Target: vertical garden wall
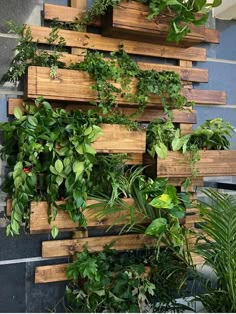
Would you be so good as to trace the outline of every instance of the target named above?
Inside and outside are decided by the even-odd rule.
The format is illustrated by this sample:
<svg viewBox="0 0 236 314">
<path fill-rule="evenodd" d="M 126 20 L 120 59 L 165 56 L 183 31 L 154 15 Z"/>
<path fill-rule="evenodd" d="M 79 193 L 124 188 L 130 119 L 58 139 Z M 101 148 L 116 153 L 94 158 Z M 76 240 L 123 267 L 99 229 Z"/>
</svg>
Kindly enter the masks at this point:
<svg viewBox="0 0 236 314">
<path fill-rule="evenodd" d="M 55 264 L 67 263 L 69 258 L 42 258 L 42 242 L 51 239 L 50 232 L 38 235 L 31 235 L 27 234 L 22 230 L 21 235 L 14 238 L 5 236 L 5 228 L 7 223 L 7 219 L 5 214 L 6 204 L 6 196 L 1 192 L 0 215 L 0 282 L 2 283 L 0 297 L 0 312 L 44 312 L 53 308 L 56 303 L 63 295 L 65 286 L 64 282 L 41 284 L 36 285 L 34 276 L 36 267 Z M 234 87 L 234 69 L 236 66 L 236 42 L 233 41 L 236 36 L 236 22 L 227 21 L 229 22 L 210 20 L 210 26 L 220 31 L 220 44 L 203 44 L 207 49 L 207 62 L 194 62 L 193 66 L 199 68 L 209 69 L 209 78 L 208 83 L 194 83 L 194 87 L 201 89 L 226 91 L 227 95 L 227 100 L 226 105 L 220 104 L 211 104 L 211 106 L 196 105 L 198 123 L 203 123 L 207 118 L 211 119 L 219 116 L 226 120 L 230 121 L 232 125 L 236 125 L 234 112 L 236 104 L 236 91 Z M 0 18 L 0 42 L 2 48 L 0 52 L 0 76 L 6 71 L 9 63 L 13 56 L 12 50 L 15 46 L 16 42 L 14 35 L 8 34 L 4 22 L 7 19 L 12 19 L 20 24 L 25 23 L 33 25 L 41 25 L 41 12 L 43 9 L 43 2 L 61 5 L 69 6 L 68 1 L 25 1 L 3 0 L 1 5 Z M 1 121 L 7 121 L 8 117 L 8 99 L 23 96 L 23 86 L 20 85 L 15 87 L 8 83 L 0 87 L 0 117 Z M 68 239 L 72 236 L 70 232 L 62 232 L 58 238 Z M 1 170 L 1 177 L 3 180 L 5 172 L 4 163 L 2 163 Z M 152 58 L 144 57 L 139 61 L 145 61 L 149 62 Z M 174 61 L 162 59 L 162 62 L 171 64 Z M 236 148 L 235 139 L 233 139 L 232 144 L 234 149 Z"/>
</svg>

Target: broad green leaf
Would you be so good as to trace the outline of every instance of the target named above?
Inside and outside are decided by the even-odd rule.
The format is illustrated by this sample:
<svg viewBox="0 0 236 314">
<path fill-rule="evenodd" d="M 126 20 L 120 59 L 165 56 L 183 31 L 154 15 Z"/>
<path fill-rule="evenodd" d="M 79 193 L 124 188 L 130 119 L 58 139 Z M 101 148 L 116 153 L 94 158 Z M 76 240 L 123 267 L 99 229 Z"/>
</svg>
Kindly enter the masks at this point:
<svg viewBox="0 0 236 314">
<path fill-rule="evenodd" d="M 153 220 L 151 224 L 146 228 L 145 233 L 147 235 L 157 237 L 161 234 L 166 231 L 167 227 L 167 220 L 164 218 L 158 218 L 154 220 Z"/>
<path fill-rule="evenodd" d="M 51 234 L 54 240 L 58 235 L 59 233 L 59 231 L 58 227 L 54 225 L 51 230 Z"/>
<path fill-rule="evenodd" d="M 28 116 L 28 121 L 32 126 L 36 127 L 38 124 L 38 122 L 36 118 L 32 116 Z"/>
<path fill-rule="evenodd" d="M 172 201 L 172 197 L 171 199 L 170 195 L 166 194 L 161 194 L 163 195 L 154 198 L 149 204 L 154 207 L 157 208 L 172 208 L 173 206 Z"/>
<path fill-rule="evenodd" d="M 88 153 L 94 155 L 96 154 L 96 150 L 94 148 L 87 144 L 85 144 L 85 153 Z"/>
<path fill-rule="evenodd" d="M 84 132 L 85 137 L 86 136 L 90 134 L 92 131 L 93 129 L 90 125 Z"/>
<path fill-rule="evenodd" d="M 84 154 L 83 146 L 81 145 L 77 145 L 76 148 L 77 153 L 82 155 L 83 154 Z"/>
<path fill-rule="evenodd" d="M 23 114 L 20 108 L 19 107 L 15 107 L 14 110 L 14 115 L 16 119 L 20 120 L 22 118 Z"/>
<path fill-rule="evenodd" d="M 59 187 L 62 183 L 64 179 L 62 178 L 64 177 L 57 176 L 56 178 L 56 182 Z"/>
<path fill-rule="evenodd" d="M 154 147 L 155 150 L 157 155 L 158 155 L 159 158 L 164 159 L 167 157 L 168 150 L 165 144 L 163 143 L 159 143 L 161 144 L 156 144 Z"/>
<path fill-rule="evenodd" d="M 73 170 L 75 174 L 76 172 L 76 176 L 80 175 L 84 170 L 84 162 L 76 161 L 75 161 L 73 165 Z"/>
<path fill-rule="evenodd" d="M 84 202 L 84 199 L 83 199 L 80 191 L 73 191 L 73 195 L 74 199 L 76 202 L 77 209 L 78 208 L 80 208 Z"/>
<path fill-rule="evenodd" d="M 173 208 L 169 211 L 169 213 L 170 215 L 175 218 L 183 218 L 185 215 L 185 210 L 180 207 L 175 207 Z"/>
<path fill-rule="evenodd" d="M 61 173 L 62 172 L 64 167 L 63 168 L 63 164 L 61 160 L 59 159 L 57 160 L 56 160 L 55 164 L 55 168 L 58 173 Z"/>
<path fill-rule="evenodd" d="M 55 175 L 58 175 L 58 173 L 55 168 L 54 168 L 51 164 L 49 168 L 51 172 L 52 173 Z"/>
</svg>

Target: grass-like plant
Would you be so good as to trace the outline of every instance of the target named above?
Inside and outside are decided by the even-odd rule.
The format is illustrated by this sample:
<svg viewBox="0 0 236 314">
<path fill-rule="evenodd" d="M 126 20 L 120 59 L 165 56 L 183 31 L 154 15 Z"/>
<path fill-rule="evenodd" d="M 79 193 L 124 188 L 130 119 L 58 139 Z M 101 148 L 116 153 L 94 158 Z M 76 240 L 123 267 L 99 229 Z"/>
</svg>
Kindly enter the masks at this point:
<svg viewBox="0 0 236 314">
<path fill-rule="evenodd" d="M 204 222 L 202 227 L 203 231 L 203 235 L 199 236 L 197 245 L 196 246 L 196 252 L 205 259 L 205 263 L 211 267 L 217 276 L 217 281 L 216 286 L 211 285 L 208 289 L 207 292 L 199 296 L 207 312 L 236 312 L 236 196 L 218 192 L 212 189 L 208 189 L 203 192 L 209 199 L 205 202 L 200 202 L 199 205 Z"/>
</svg>

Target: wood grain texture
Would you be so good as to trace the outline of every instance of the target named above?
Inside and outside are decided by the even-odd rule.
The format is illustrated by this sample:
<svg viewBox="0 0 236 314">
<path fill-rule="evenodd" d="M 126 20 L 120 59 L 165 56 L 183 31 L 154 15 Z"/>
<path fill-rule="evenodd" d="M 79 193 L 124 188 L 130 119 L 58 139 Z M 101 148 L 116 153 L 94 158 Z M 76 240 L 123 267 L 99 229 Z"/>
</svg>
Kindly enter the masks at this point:
<svg viewBox="0 0 236 314">
<path fill-rule="evenodd" d="M 71 264 L 56 264 L 58 265 L 40 266 L 36 267 L 35 274 L 35 283 L 46 283 L 64 281 L 68 281 L 68 279 L 66 275 L 66 268 Z M 145 269 L 145 274 L 147 277 L 151 270 L 150 267 L 146 266 Z"/>
<path fill-rule="evenodd" d="M 96 91 L 92 90 L 91 87 L 94 83 L 87 72 L 78 71 L 74 70 L 60 69 L 57 70 L 57 78 L 53 79 L 50 78 L 50 69 L 45 67 L 38 67 L 30 66 L 28 69 L 28 74 L 27 87 L 25 97 L 30 98 L 36 98 L 42 95 L 47 99 L 52 100 L 59 100 L 79 102 L 87 102 L 96 100 L 97 96 Z M 190 101 L 194 101 L 198 104 L 226 104 L 226 93 L 218 91 L 201 90 L 182 88 L 182 94 Z M 148 106 L 152 107 L 161 106 L 160 98 L 155 95 L 150 95 Z M 129 92 L 134 94 L 136 92 L 137 80 L 133 79 L 130 85 L 130 90 Z M 116 101 L 120 104 L 132 104 L 123 98 L 118 96 Z M 117 88 L 121 86 L 116 83 Z"/>
<path fill-rule="evenodd" d="M 35 283 L 47 283 L 54 282 L 67 281 L 68 279 L 66 275 L 66 268 L 67 268 L 69 264 L 57 264 L 59 265 L 40 266 L 36 267 L 35 272 Z"/>
<path fill-rule="evenodd" d="M 126 127 L 122 125 L 118 125 L 102 124 L 100 126 L 102 130 L 103 134 L 96 139 L 91 146 L 99 153 L 144 153 L 146 149 L 146 131 L 131 131 Z"/>
<path fill-rule="evenodd" d="M 118 38 L 136 40 L 145 41 L 143 42 L 161 43 L 170 46 L 175 46 L 190 47 L 197 44 L 213 40 L 214 44 L 219 38 L 216 32 L 211 32 L 211 29 L 208 29 L 208 36 L 205 35 L 205 26 L 198 26 L 190 25 L 191 32 L 184 37 L 179 43 L 165 41 L 170 28 L 170 24 L 173 14 L 167 11 L 159 15 L 153 20 L 147 19 L 149 12 L 148 6 L 143 4 L 132 1 L 128 2 L 124 1 L 114 8 L 110 7 L 108 10 L 107 14 L 102 17 L 103 31 L 102 35 Z"/>
<path fill-rule="evenodd" d="M 60 21 L 63 22 L 74 22 L 78 21 L 81 17 L 83 13 L 83 9 L 78 8 L 74 7 L 68 7 L 59 5 L 55 5 L 46 3 L 44 3 L 44 7 L 43 11 L 45 20 L 52 20 L 56 18 Z M 101 27 L 101 18 L 97 16 L 96 20 L 95 20 L 88 24 L 91 26 L 94 26 Z"/>
<path fill-rule="evenodd" d="M 61 230 L 74 230 L 78 229 L 78 223 L 73 222 L 67 212 L 63 210 L 58 211 L 58 213 L 54 221 L 49 224 L 48 219 L 48 206 L 46 201 L 42 201 L 38 202 L 31 202 L 30 227 L 30 234 L 45 232 L 49 232 L 54 224 Z M 103 227 L 105 228 L 113 224 L 118 225 L 124 225 L 130 221 L 130 215 L 128 209 L 118 210 L 113 214 L 101 217 L 99 210 L 102 207 L 96 208 L 90 208 L 88 207 L 97 204 L 97 202 L 92 200 L 88 200 L 87 203 L 88 208 L 83 211 L 84 216 L 87 221 L 87 227 Z M 129 206 L 133 206 L 133 199 L 124 199 L 124 202 Z M 58 201 L 57 204 L 61 204 L 64 202 Z M 136 217 L 140 217 L 137 211 Z"/>
<path fill-rule="evenodd" d="M 78 32 L 66 30 L 59 30 L 59 36 L 62 36 L 66 42 L 66 46 L 71 47 L 83 48 L 96 50 L 109 51 L 114 51 L 118 50 L 120 44 L 122 43 L 126 52 L 130 54 L 167 58 L 174 59 L 183 59 L 193 61 L 206 61 L 206 49 L 193 47 L 188 48 L 170 47 L 162 45 L 148 43 L 144 43 L 133 41 L 127 40 L 123 40 L 112 38 L 104 37 L 98 34 Z M 46 44 L 48 43 L 47 39 L 52 29 L 46 27 L 32 26 L 28 25 L 30 28 L 33 40 L 35 42 Z"/>
<path fill-rule="evenodd" d="M 173 110 L 173 114 L 174 122 L 177 123 L 193 124 L 197 123 L 197 115 L 195 110 L 185 109 L 187 110 Z M 146 108 L 143 113 L 139 116 L 133 119 L 141 122 L 149 122 L 157 118 L 164 118 L 165 116 L 162 109 L 158 108 Z M 58 102 L 60 103 L 53 103 L 51 104 L 53 108 L 63 108 L 66 110 L 76 110 L 80 109 L 86 111 L 90 109 L 94 109 L 95 107 L 87 104 L 85 105 L 81 104 L 65 103 Z M 8 115 L 13 115 L 15 107 L 19 107 L 24 113 L 25 110 L 23 106 L 23 99 L 17 98 L 8 98 Z M 136 109 L 122 106 L 119 108 L 123 114 L 130 116 L 134 113 Z M 25 100 L 25 102 L 33 104 L 33 102 Z"/>
<path fill-rule="evenodd" d="M 139 249 L 147 247 L 153 247 L 157 241 L 152 238 L 143 235 L 131 234 L 128 235 L 113 236 L 95 237 L 91 237 L 83 239 L 62 240 L 50 241 L 44 241 L 42 244 L 42 257 L 61 257 L 75 254 L 77 252 L 82 252 L 84 248 L 84 245 L 88 245 L 88 250 L 91 252 L 98 252 L 104 250 L 104 245 L 107 245 L 114 241 L 114 244 L 112 248 L 118 251 L 122 251 L 135 249 Z"/>
<path fill-rule="evenodd" d="M 200 161 L 196 165 L 198 172 L 198 176 L 202 177 L 219 176 L 232 176 L 236 175 L 236 151 L 225 150 L 219 151 L 209 150 L 204 151 L 200 151 Z M 158 159 L 157 164 L 157 177 L 180 177 L 191 176 L 191 169 L 188 161 L 185 155 L 181 153 L 177 152 L 168 152 L 166 159 Z"/>
</svg>

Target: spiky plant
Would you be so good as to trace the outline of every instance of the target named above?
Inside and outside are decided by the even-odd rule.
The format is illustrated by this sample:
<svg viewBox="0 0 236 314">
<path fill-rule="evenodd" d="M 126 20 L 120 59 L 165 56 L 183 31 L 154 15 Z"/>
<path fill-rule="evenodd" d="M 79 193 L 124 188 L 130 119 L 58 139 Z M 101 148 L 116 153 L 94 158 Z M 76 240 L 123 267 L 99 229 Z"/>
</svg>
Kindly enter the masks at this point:
<svg viewBox="0 0 236 314">
<path fill-rule="evenodd" d="M 208 198 L 207 202 L 200 202 L 199 207 L 203 217 L 203 235 L 197 240 L 204 240 L 204 242 L 198 242 L 196 246 L 196 250 L 198 254 L 204 257 L 205 261 L 214 271 L 217 277 L 217 283 L 215 287 L 211 286 L 207 293 L 200 295 L 200 298 L 205 307 L 208 312 L 236 312 L 236 196 L 218 192 L 212 189 L 208 189 L 203 192 Z"/>
</svg>

